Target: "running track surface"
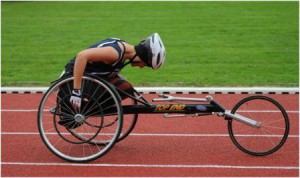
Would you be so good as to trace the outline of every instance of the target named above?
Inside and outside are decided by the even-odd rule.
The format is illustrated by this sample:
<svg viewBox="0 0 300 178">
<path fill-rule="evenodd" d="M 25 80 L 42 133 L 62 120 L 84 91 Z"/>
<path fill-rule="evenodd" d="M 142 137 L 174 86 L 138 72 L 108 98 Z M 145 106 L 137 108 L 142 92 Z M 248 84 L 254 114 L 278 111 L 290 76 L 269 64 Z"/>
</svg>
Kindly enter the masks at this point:
<svg viewBox="0 0 300 178">
<path fill-rule="evenodd" d="M 230 139 L 227 129 L 227 123 L 220 117 L 215 116 L 193 117 L 166 119 L 159 115 L 140 115 L 136 126 L 131 135 L 121 142 L 117 143 L 106 155 L 90 163 L 80 164 L 70 163 L 60 159 L 51 153 L 42 142 L 37 129 L 37 109 L 43 94 L 2 94 L 2 133 L 1 137 L 2 145 L 2 176 L 9 177 L 18 176 L 45 176 L 49 177 L 64 176 L 95 176 L 120 176 L 124 177 L 133 176 L 169 176 L 174 177 L 191 176 L 195 177 L 202 176 L 247 176 L 298 177 L 299 173 L 299 95 L 269 95 L 279 101 L 287 111 L 294 111 L 288 113 L 291 124 L 290 137 L 282 148 L 274 154 L 263 157 L 256 157 L 247 155 L 236 148 Z M 241 99 L 249 95 L 229 95 L 217 94 L 212 96 L 229 110 Z M 144 95 L 149 101 L 158 95 Z M 182 95 L 178 96 L 203 97 L 206 95 Z"/>
</svg>

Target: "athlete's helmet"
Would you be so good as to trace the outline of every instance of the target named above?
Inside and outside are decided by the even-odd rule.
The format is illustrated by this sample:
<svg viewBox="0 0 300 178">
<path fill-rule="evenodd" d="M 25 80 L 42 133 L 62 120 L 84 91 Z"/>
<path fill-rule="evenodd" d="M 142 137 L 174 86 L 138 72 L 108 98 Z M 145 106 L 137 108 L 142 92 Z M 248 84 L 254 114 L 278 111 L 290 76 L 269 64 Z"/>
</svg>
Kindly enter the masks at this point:
<svg viewBox="0 0 300 178">
<path fill-rule="evenodd" d="M 151 67 L 155 70 L 160 68 L 163 64 L 165 59 L 166 53 L 166 51 L 163 43 L 158 33 L 153 33 L 155 34 L 150 35 L 146 40 L 142 41 L 139 45 L 135 46 L 136 51 L 138 56 L 147 64 L 147 66 Z"/>
</svg>

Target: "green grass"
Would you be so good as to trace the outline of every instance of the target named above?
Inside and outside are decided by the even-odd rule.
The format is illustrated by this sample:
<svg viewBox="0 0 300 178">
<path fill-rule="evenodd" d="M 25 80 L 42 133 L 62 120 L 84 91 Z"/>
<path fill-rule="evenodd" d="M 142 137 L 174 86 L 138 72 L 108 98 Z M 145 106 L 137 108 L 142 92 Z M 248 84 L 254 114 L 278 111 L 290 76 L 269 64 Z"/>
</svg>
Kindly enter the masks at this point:
<svg viewBox="0 0 300 178">
<path fill-rule="evenodd" d="M 2 86 L 48 86 L 50 82 L 58 77 L 66 64 L 76 53 L 97 41 L 109 37 L 117 37 L 122 38 L 132 44 L 136 44 L 143 38 L 154 32 L 159 32 L 167 49 L 167 58 L 165 64 L 161 70 L 157 71 L 127 67 L 122 71 L 123 75 L 136 86 L 197 86 L 201 87 L 220 86 L 298 86 L 299 81 L 298 56 L 299 21 L 298 16 L 299 2 L 2 2 Z"/>
</svg>

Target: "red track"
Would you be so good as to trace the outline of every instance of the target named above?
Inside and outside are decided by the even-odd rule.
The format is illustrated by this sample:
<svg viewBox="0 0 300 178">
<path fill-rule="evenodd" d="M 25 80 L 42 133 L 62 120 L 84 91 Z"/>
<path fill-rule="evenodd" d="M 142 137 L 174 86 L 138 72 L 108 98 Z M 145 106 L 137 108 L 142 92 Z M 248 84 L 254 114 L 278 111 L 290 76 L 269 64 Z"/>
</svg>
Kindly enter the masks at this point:
<svg viewBox="0 0 300 178">
<path fill-rule="evenodd" d="M 228 134 L 226 121 L 219 117 L 213 116 L 207 116 L 195 118 L 190 117 L 171 119 L 165 119 L 160 115 L 140 115 L 137 125 L 133 131 L 133 135 L 118 143 L 104 156 L 90 163 L 84 164 L 71 164 L 58 158 L 48 150 L 41 140 L 37 130 L 37 111 L 18 112 L 13 110 L 37 110 L 42 94 L 2 94 L 2 176 L 8 177 L 17 176 L 46 176 L 50 177 L 59 176 L 149 176 L 253 176 L 270 176 L 274 177 L 283 176 L 288 177 L 299 176 L 299 134 L 299 112 L 289 113 L 291 125 L 290 135 L 295 136 L 289 138 L 283 147 L 274 154 L 263 157 L 256 157 L 247 155 L 236 148 L 228 136 L 219 136 L 215 134 Z M 299 95 L 269 95 L 281 103 L 287 111 L 299 111 Z M 249 95 L 225 95 L 217 94 L 213 97 L 228 109 L 233 107 L 236 102 Z M 156 95 L 146 95 L 147 100 L 156 97 Z M 187 95 L 191 97 L 204 97 L 204 95 Z"/>
</svg>

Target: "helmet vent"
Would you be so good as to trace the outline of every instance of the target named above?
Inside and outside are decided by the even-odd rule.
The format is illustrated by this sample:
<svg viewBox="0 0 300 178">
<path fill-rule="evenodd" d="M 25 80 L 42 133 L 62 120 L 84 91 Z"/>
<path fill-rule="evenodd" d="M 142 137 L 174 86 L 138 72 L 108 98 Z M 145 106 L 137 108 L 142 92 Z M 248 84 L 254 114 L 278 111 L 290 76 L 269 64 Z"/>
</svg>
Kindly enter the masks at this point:
<svg viewBox="0 0 300 178">
<path fill-rule="evenodd" d="M 154 36 L 151 36 L 152 39 L 152 43 L 154 43 Z"/>
<path fill-rule="evenodd" d="M 157 61 L 156 64 L 158 65 L 160 62 L 160 52 L 157 57 Z"/>
</svg>

